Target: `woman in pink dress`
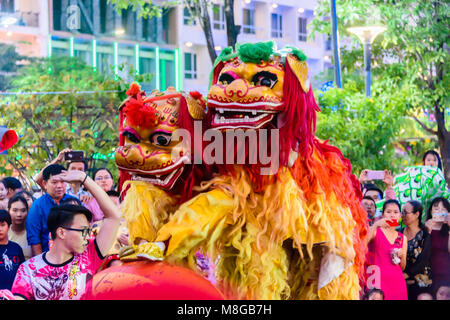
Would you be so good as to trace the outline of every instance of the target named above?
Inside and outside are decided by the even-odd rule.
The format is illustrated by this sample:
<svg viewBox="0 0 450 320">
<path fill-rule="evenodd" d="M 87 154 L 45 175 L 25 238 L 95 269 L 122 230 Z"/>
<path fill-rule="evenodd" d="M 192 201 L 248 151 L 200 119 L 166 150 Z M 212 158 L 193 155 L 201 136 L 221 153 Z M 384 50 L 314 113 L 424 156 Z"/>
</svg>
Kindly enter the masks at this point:
<svg viewBox="0 0 450 320">
<path fill-rule="evenodd" d="M 373 224 L 369 231 L 369 235 L 368 239 L 369 243 L 368 262 L 370 270 L 373 271 L 367 279 L 368 290 L 375 287 L 384 291 L 385 300 L 408 300 L 407 288 L 403 273 L 406 265 L 407 247 L 407 240 L 405 236 L 396 230 L 401 214 L 400 204 L 395 200 L 387 200 L 384 204 L 382 218 Z"/>
</svg>

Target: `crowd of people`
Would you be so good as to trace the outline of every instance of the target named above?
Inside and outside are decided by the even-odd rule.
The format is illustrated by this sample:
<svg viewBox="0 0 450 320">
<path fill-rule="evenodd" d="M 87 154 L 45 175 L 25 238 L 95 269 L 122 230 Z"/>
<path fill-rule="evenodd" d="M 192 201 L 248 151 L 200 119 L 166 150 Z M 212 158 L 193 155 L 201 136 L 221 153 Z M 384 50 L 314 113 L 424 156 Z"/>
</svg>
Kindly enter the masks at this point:
<svg viewBox="0 0 450 320">
<path fill-rule="evenodd" d="M 86 282 L 105 265 L 105 261 L 114 261 L 121 247 L 128 245 L 128 232 L 120 212 L 120 196 L 114 185 L 113 174 L 106 168 L 96 169 L 90 178 L 86 160 L 72 161 L 63 166 L 64 156 L 71 149 L 65 149 L 33 178 L 43 191 L 32 194 L 24 190 L 20 181 L 12 176 L 0 180 L 0 299 L 79 299 L 84 295 Z M 448 198 L 436 196 L 428 207 L 419 200 L 410 200 L 401 206 L 394 189 L 394 179 L 390 171 L 385 170 L 383 177 L 384 191 L 370 180 L 369 170 L 363 170 L 360 179 L 363 196 L 361 204 L 368 216 L 368 252 L 366 262 L 368 271 L 366 285 L 361 292 L 361 299 L 372 300 L 432 300 L 450 300 L 450 242 L 449 238 L 450 206 Z M 439 154 L 430 150 L 424 156 L 423 165 L 442 168 Z"/>
<path fill-rule="evenodd" d="M 360 176 L 360 180 L 363 193 L 362 206 L 368 215 L 369 232 L 368 237 L 368 252 L 366 263 L 368 267 L 372 267 L 367 275 L 366 290 L 363 299 L 410 300 L 450 300 L 450 241 L 449 236 L 450 214 L 450 204 L 448 199 L 438 194 L 434 197 L 427 208 L 420 200 L 409 200 L 401 206 L 393 187 L 393 177 L 389 171 L 385 170 L 383 182 L 385 186 L 384 191 L 372 183 L 368 183 L 367 174 L 369 170 L 363 170 Z M 425 153 L 422 165 L 436 167 L 442 170 L 441 160 L 437 152 L 430 150 Z"/>
</svg>

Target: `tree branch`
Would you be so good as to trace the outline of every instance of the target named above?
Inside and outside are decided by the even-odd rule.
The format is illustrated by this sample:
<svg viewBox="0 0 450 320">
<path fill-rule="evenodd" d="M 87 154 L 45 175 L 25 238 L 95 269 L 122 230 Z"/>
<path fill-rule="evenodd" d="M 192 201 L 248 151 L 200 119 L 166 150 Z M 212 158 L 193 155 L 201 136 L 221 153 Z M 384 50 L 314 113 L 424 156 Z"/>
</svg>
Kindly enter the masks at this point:
<svg viewBox="0 0 450 320">
<path fill-rule="evenodd" d="M 420 121 L 417 117 L 413 116 L 412 118 L 426 131 L 434 135 L 437 135 L 438 134 L 437 131 L 435 131 L 428 127 Z"/>
</svg>

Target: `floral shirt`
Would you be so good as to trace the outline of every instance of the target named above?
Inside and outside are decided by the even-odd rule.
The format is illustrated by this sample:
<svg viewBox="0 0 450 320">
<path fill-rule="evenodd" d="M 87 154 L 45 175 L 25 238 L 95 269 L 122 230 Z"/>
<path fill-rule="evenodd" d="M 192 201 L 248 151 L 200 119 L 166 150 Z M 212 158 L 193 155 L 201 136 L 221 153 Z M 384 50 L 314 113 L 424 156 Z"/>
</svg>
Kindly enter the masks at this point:
<svg viewBox="0 0 450 320">
<path fill-rule="evenodd" d="M 64 263 L 59 265 L 54 265 L 47 261 L 45 252 L 28 260 L 19 266 L 11 291 L 13 294 L 21 296 L 29 300 L 77 300 L 81 299 L 85 292 L 86 285 L 93 276 L 102 263 L 104 258 L 101 254 L 97 246 L 96 240 L 92 240 L 82 254 L 75 254 L 71 259 Z"/>
<path fill-rule="evenodd" d="M 414 238 L 408 241 L 407 254 L 407 262 L 405 270 L 409 277 L 406 283 L 411 284 L 408 280 L 412 280 L 420 287 L 429 287 L 432 283 L 431 267 L 430 263 L 431 249 L 431 238 L 429 234 L 424 230 L 420 230 L 415 236 Z"/>
</svg>

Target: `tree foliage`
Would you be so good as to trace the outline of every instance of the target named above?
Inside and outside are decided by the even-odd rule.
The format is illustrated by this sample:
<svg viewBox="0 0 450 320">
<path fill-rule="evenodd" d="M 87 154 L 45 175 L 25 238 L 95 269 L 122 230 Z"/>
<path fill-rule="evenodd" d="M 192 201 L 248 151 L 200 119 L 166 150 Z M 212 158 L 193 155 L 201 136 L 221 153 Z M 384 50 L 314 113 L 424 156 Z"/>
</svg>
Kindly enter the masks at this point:
<svg viewBox="0 0 450 320">
<path fill-rule="evenodd" d="M 438 143 L 443 160 L 447 180 L 450 184 L 450 127 L 445 120 L 449 110 L 449 98 L 447 94 L 449 83 L 447 68 L 449 60 L 448 45 L 449 36 L 448 27 L 450 21 L 449 10 L 449 3 L 437 0 L 423 1 L 405 0 L 401 1 L 383 0 L 337 0 L 338 29 L 341 37 L 351 37 L 347 30 L 351 26 L 374 25 L 385 25 L 388 29 L 372 45 L 373 84 L 378 86 L 377 91 L 372 90 L 375 101 L 378 97 L 384 96 L 396 99 L 399 91 L 404 100 L 402 104 L 406 107 L 406 115 L 412 117 L 427 134 L 432 134 Z M 361 44 L 355 40 L 352 46 L 341 51 L 343 66 L 343 81 L 350 79 L 363 86 L 362 73 L 356 70 L 362 69 L 362 53 Z M 316 9 L 316 19 L 311 23 L 313 33 L 331 33 L 331 22 L 326 18 L 330 15 L 329 1 L 321 0 Z M 425 113 L 433 114 L 435 121 L 431 124 L 422 120 Z"/>
<path fill-rule="evenodd" d="M 0 108 L 2 115 L 0 124 L 4 125 L 16 131 L 20 137 L 18 144 L 9 150 L 7 155 L 2 157 L 3 163 L 0 167 L 0 174 L 10 174 L 13 168 L 23 173 L 25 169 L 28 177 L 42 169 L 46 162 L 54 159 L 61 150 L 69 147 L 75 150 L 83 150 L 90 163 L 91 167 L 100 167 L 107 166 L 117 175 L 112 153 L 118 145 L 118 106 L 125 97 L 125 92 L 130 83 L 111 75 L 99 74 L 83 61 L 68 57 L 53 57 L 36 61 L 21 69 L 12 82 L 10 91 L 21 93 L 14 96 L 3 97 L 0 101 Z M 140 76 L 136 80 L 143 81 L 144 76 Z M 11 165 L 5 166 L 5 162 Z"/>
</svg>

